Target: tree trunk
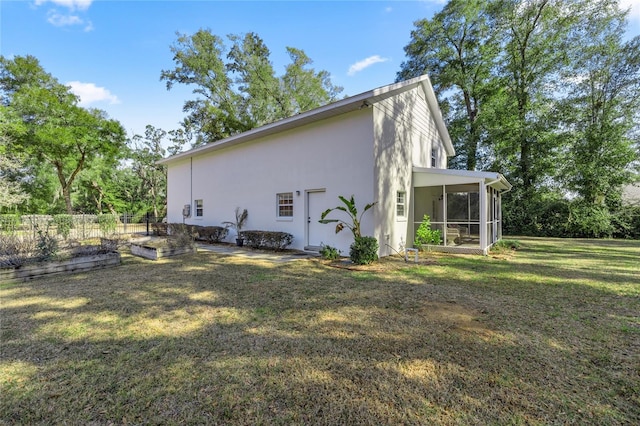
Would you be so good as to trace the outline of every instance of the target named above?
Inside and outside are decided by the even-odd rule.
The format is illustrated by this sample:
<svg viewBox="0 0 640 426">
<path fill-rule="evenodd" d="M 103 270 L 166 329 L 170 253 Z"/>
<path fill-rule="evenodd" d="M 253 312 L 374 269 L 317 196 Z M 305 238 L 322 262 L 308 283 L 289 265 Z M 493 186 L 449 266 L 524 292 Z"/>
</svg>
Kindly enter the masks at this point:
<svg viewBox="0 0 640 426">
<path fill-rule="evenodd" d="M 479 142 L 477 120 L 477 108 L 472 104 L 472 100 L 470 95 L 467 90 L 463 90 L 463 95 L 467 113 L 467 117 L 469 122 L 469 137 L 466 144 L 466 155 L 467 153 L 466 166 L 466 170 L 475 170 L 477 163 L 477 150 Z"/>
<path fill-rule="evenodd" d="M 72 185 L 78 173 L 82 170 L 85 159 L 85 154 L 86 153 L 82 152 L 81 157 L 74 171 L 73 171 L 68 179 L 65 178 L 63 164 L 59 161 L 54 161 L 54 163 L 57 173 L 58 178 L 61 185 L 66 208 L 68 214 L 71 215 L 73 214 L 73 210 L 70 193 Z"/>
<path fill-rule="evenodd" d="M 98 192 L 99 196 L 98 210 L 96 210 L 100 213 L 102 213 L 102 201 L 105 197 L 104 196 L 104 192 L 100 186 L 94 181 L 92 181 L 92 187 Z M 117 213 L 114 208 L 112 204 L 108 202 L 106 202 L 107 207 L 112 215 L 117 216 Z"/>
</svg>

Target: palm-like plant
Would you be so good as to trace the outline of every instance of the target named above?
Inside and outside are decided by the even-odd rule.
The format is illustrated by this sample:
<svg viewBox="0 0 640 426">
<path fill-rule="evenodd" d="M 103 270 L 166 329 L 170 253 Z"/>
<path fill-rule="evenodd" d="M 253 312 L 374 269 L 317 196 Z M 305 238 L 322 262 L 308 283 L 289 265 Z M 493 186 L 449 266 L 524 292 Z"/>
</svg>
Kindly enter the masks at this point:
<svg viewBox="0 0 640 426">
<path fill-rule="evenodd" d="M 359 239 L 361 236 L 361 220 L 364 213 L 374 206 L 377 202 L 373 202 L 366 205 L 358 217 L 358 212 L 353 194 L 349 200 L 342 196 L 338 197 L 344 205 L 328 209 L 322 213 L 319 222 L 325 224 L 332 223 L 336 223 L 335 233 L 342 231 L 345 227 L 351 230 L 355 239 Z M 351 223 L 345 221 L 340 219 L 328 219 L 326 218 L 333 210 L 339 210 L 348 214 L 351 219 Z"/>
<path fill-rule="evenodd" d="M 227 221 L 223 222 L 224 227 L 229 227 L 234 228 L 239 236 L 242 228 L 243 228 L 248 218 L 248 212 L 245 208 L 241 213 L 240 207 L 236 207 L 235 212 L 235 221 Z"/>
</svg>

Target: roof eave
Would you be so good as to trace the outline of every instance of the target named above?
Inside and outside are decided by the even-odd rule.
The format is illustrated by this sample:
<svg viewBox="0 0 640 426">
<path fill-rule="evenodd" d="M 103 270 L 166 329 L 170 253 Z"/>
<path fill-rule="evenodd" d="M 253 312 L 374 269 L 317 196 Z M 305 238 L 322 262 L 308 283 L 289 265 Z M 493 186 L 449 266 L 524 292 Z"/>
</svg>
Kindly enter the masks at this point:
<svg viewBox="0 0 640 426">
<path fill-rule="evenodd" d="M 311 122 L 317 118 L 328 118 L 339 113 L 333 114 L 331 112 L 342 110 L 346 108 L 350 111 L 355 111 L 361 108 L 364 102 L 373 98 L 377 94 L 372 90 L 330 104 L 261 126 L 193 149 L 159 160 L 157 164 L 166 164 L 225 147 L 231 146 L 263 136 L 267 136 L 282 131 L 297 127 Z"/>
<path fill-rule="evenodd" d="M 271 123 L 267 124 L 245 132 L 235 135 L 159 160 L 157 164 L 167 164 L 198 155 L 234 145 L 258 138 L 304 125 L 320 119 L 327 118 L 348 112 L 353 112 L 378 102 L 394 94 L 409 90 L 416 86 L 421 85 L 425 93 L 429 107 L 434 118 L 439 132 L 443 139 L 448 156 L 456 155 L 428 76 L 426 74 L 415 78 L 381 87 L 350 97 Z"/>
<path fill-rule="evenodd" d="M 455 150 L 442 115 L 442 113 L 439 107 L 437 99 L 428 75 L 424 75 L 425 78 L 420 82 L 425 93 L 429 108 L 434 118 L 436 125 L 444 143 L 448 156 L 455 156 Z"/>
</svg>

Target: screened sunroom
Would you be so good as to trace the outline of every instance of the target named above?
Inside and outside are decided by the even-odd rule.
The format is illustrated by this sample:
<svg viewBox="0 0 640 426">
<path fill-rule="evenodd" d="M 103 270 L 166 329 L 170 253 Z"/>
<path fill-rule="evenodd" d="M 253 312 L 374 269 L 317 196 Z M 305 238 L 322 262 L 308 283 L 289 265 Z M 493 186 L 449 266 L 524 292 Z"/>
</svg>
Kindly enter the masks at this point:
<svg viewBox="0 0 640 426">
<path fill-rule="evenodd" d="M 511 189 L 511 185 L 500 173 L 428 168 L 413 168 L 413 236 L 423 220 L 424 215 L 428 215 L 431 222 L 431 228 L 440 230 L 441 244 L 431 249 L 453 252 L 486 254 L 491 246 L 502 237 L 502 220 L 501 201 L 502 195 Z"/>
</svg>

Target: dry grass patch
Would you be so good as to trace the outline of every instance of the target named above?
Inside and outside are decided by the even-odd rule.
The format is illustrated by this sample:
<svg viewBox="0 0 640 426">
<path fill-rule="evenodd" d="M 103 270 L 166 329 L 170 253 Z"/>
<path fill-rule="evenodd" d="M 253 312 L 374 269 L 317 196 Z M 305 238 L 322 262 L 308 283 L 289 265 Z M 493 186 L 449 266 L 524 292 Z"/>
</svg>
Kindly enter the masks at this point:
<svg viewBox="0 0 640 426">
<path fill-rule="evenodd" d="M 51 424 L 537 424 L 634 424 L 640 422 L 640 276 L 638 242 L 522 239 L 523 248 L 514 254 L 486 257 L 431 254 L 419 265 L 392 258 L 355 271 L 330 267 L 317 260 L 277 263 L 220 255 L 209 252 L 151 261 L 125 256 L 120 268 L 1 286 L 0 423 Z"/>
</svg>

